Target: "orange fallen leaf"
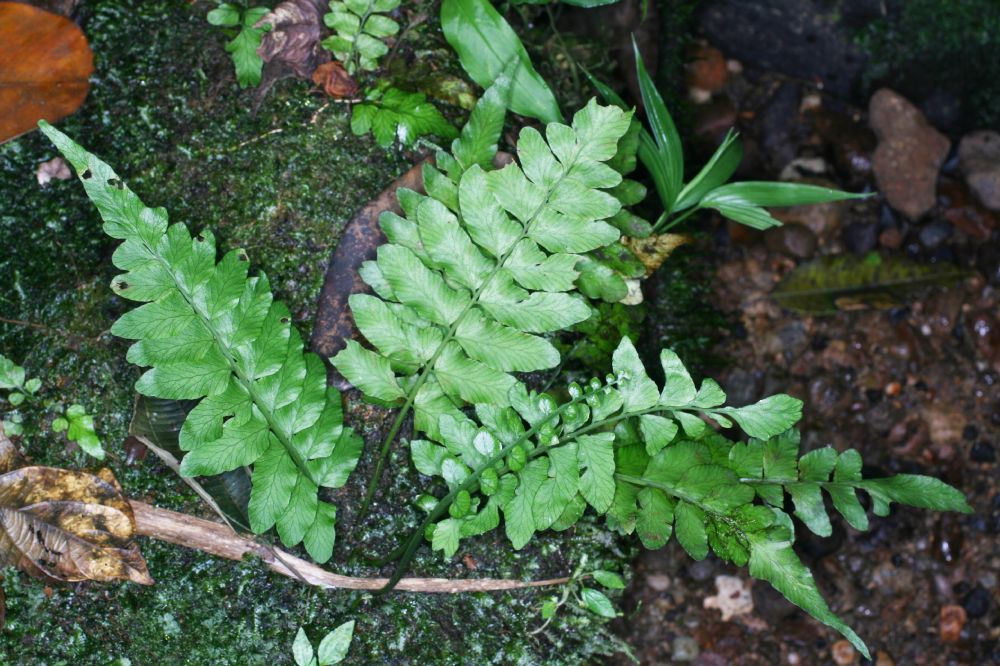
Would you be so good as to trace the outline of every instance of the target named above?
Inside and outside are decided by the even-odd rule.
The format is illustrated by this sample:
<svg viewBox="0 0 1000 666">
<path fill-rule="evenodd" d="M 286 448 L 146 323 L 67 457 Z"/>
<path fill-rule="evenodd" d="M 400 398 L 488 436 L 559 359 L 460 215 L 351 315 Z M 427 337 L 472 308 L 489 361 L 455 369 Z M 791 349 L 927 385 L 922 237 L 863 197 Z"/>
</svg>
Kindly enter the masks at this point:
<svg viewBox="0 0 1000 666">
<path fill-rule="evenodd" d="M 342 65 L 337 60 L 321 64 L 317 67 L 312 76 L 314 83 L 322 87 L 327 94 L 336 99 L 341 99 L 354 96 L 357 92 L 358 88 L 357 84 L 346 71 Z"/>
<path fill-rule="evenodd" d="M 89 86 L 88 78 L 93 71 L 93 56 L 85 36 L 76 24 L 64 17 L 20 3 L 0 1 L 0 111 L 0 143 L 34 129 L 41 118 L 54 122 L 74 112 L 86 98 Z"/>
</svg>

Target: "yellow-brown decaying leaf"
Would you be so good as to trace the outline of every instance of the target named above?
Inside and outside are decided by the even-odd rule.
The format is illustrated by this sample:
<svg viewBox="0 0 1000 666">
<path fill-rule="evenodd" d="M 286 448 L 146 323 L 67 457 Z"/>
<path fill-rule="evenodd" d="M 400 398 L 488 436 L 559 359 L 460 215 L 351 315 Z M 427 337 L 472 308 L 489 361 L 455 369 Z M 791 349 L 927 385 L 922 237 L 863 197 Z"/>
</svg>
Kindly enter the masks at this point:
<svg viewBox="0 0 1000 666">
<path fill-rule="evenodd" d="M 77 25 L 67 18 L 18 2 L 0 2 L 0 143 L 36 128 L 40 118 L 54 122 L 74 112 L 86 98 L 93 67 L 93 56 L 85 37 Z"/>
<path fill-rule="evenodd" d="M 31 466 L 12 470 L 0 475 L 0 564 L 13 565 L 34 576 L 65 582 L 88 580 L 105 581 L 124 579 L 143 584 L 153 584 L 145 562 L 132 539 L 135 532 L 135 523 L 131 507 L 110 470 L 102 469 L 94 474 L 47 467 Z M 6 448 L 13 446 L 0 430 L 0 462 L 6 455 Z"/>
<path fill-rule="evenodd" d="M 691 241 L 691 237 L 684 235 L 667 233 L 640 238 L 623 237 L 622 244 L 631 250 L 646 268 L 646 277 L 648 277 L 659 268 L 670 254 L 677 248 Z"/>
</svg>

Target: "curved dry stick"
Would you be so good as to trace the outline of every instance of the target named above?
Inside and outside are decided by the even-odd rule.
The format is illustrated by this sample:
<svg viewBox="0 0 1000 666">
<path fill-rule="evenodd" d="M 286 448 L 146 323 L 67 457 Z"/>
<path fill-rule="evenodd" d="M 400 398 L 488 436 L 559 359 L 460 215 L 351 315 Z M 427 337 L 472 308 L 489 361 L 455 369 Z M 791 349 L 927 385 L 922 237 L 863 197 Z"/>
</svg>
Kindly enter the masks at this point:
<svg viewBox="0 0 1000 666">
<path fill-rule="evenodd" d="M 333 573 L 284 551 L 239 535 L 225 525 L 153 506 L 137 500 L 129 500 L 134 513 L 137 534 L 198 550 L 220 557 L 238 561 L 248 554 L 260 557 L 272 571 L 284 576 L 301 580 L 318 587 L 334 589 L 379 590 L 388 582 L 388 578 L 358 578 Z M 405 591 L 427 593 L 455 593 L 512 590 L 566 584 L 569 577 L 534 581 L 521 581 L 505 579 L 402 578 L 394 589 Z"/>
</svg>

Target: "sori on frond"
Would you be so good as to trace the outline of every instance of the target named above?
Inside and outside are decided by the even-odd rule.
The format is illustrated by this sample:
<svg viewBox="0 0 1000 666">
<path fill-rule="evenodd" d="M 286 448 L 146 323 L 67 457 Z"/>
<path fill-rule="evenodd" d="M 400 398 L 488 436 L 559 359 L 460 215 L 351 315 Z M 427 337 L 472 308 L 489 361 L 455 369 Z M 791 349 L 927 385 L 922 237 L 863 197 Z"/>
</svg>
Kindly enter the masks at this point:
<svg viewBox="0 0 1000 666">
<path fill-rule="evenodd" d="M 674 535 L 690 556 L 700 561 L 711 551 L 724 560 L 748 567 L 751 576 L 767 581 L 792 602 L 840 632 L 867 656 L 865 643 L 827 607 L 810 573 L 793 551 L 794 527 L 784 508 L 786 494 L 791 498 L 795 514 L 814 533 L 827 537 L 832 531 L 821 494 L 826 491 L 836 508 L 855 529 L 866 529 L 869 523 L 856 491 L 868 493 L 877 516 L 886 515 L 891 501 L 934 510 L 972 511 L 959 491 L 932 477 L 904 474 L 886 478 L 862 479 L 860 455 L 854 449 L 839 453 L 829 446 L 799 456 L 799 434 L 791 429 L 801 416 L 802 402 L 785 394 L 775 395 L 744 407 L 725 406 L 726 393 L 710 378 L 697 386 L 676 354 L 664 349 L 660 357 L 665 380 L 661 388 L 650 378 L 630 340 L 625 337 L 614 354 L 612 375 L 569 387 L 569 400 L 560 404 L 547 393 L 537 394 L 518 382 L 509 389 L 506 407 L 490 402 L 475 405 L 474 415 L 441 414 L 435 435 L 409 442 L 413 465 L 424 475 L 441 478 L 447 490 L 443 496 L 421 495 L 416 505 L 427 513 L 422 523 L 394 555 L 399 561 L 395 582 L 423 540 L 449 557 L 457 552 L 461 540 L 499 528 L 502 514 L 505 534 L 515 549 L 523 548 L 538 531 L 571 528 L 589 509 L 606 518 L 608 528 L 622 534 L 635 533 L 647 548 L 661 548 Z M 750 437 L 746 442 L 731 441 L 709 426 L 712 422 L 723 429 L 737 426 Z"/>
<path fill-rule="evenodd" d="M 357 294 L 349 299 L 356 326 L 371 348 L 351 340 L 331 363 L 371 401 L 401 408 L 383 446 L 366 502 L 370 500 L 388 450 L 406 416 L 413 410 L 415 429 L 438 437 L 441 416 L 461 417 L 462 406 L 479 403 L 508 407 L 515 373 L 556 367 L 561 355 L 543 335 L 567 328 L 591 316 L 591 308 L 575 287 L 581 254 L 617 241 L 621 232 L 605 221 L 620 212 L 620 202 L 606 191 L 621 183 L 621 174 L 607 164 L 630 125 L 631 113 L 591 102 L 576 114 L 571 125 L 549 123 L 544 134 L 530 127 L 522 130 L 517 146 L 517 161 L 495 169 L 494 160 L 503 124 L 509 80 L 504 75 L 482 97 L 449 153 L 438 151 L 435 166 L 424 166 L 425 195 L 402 188 L 396 193 L 404 215 L 385 212 L 379 221 L 389 241 L 378 248 L 377 259 L 363 264 L 360 275 L 377 295 Z"/>
<path fill-rule="evenodd" d="M 183 223 L 169 224 L 166 209 L 146 207 L 109 166 L 43 121 L 40 126 L 76 171 L 88 195 L 101 214 L 105 233 L 122 242 L 113 254 L 113 265 L 124 271 L 111 282 L 115 294 L 143 304 L 116 320 L 111 333 L 135 341 L 126 356 L 132 363 L 148 368 L 135 385 L 140 394 L 157 398 L 200 401 L 188 415 L 180 431 L 180 447 L 186 452 L 180 470 L 185 476 L 214 475 L 245 466 L 253 466 L 249 516 L 252 529 L 259 534 L 275 526 L 286 547 L 303 542 L 312 558 L 323 563 L 332 555 L 336 507 L 319 499 L 319 489 L 341 487 L 356 464 L 362 447 L 361 438 L 344 425 L 341 398 L 337 390 L 327 387 L 325 365 L 317 355 L 303 352 L 303 344 L 286 307 L 273 299 L 266 275 L 249 273 L 249 256 L 241 249 L 230 250 L 218 262 L 214 236 L 206 229 L 193 236 Z"/>
</svg>

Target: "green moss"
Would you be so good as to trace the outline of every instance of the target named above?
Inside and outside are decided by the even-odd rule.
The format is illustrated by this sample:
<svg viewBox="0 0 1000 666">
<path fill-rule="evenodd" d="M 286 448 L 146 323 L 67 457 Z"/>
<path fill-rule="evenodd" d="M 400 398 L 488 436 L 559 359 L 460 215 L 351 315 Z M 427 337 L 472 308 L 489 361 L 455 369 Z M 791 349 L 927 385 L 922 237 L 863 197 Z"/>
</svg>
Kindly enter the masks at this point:
<svg viewBox="0 0 1000 666">
<path fill-rule="evenodd" d="M 181 3 L 170 0 L 95 0 L 84 5 L 83 25 L 95 52 L 96 72 L 88 102 L 60 127 L 112 164 L 148 204 L 166 206 L 175 220 L 213 228 L 223 249 L 245 247 L 308 335 L 326 259 L 353 212 L 411 164 L 414 158 L 350 134 L 346 106 L 328 104 L 302 81 L 281 80 L 258 106 L 252 91 L 239 91 L 223 48 L 224 38 L 203 19 L 212 2 Z M 616 648 L 605 621 L 588 614 L 566 612 L 542 635 L 531 637 L 544 591 L 467 595 L 368 594 L 316 590 L 270 573 L 260 562 L 233 563 L 148 539 L 139 540 L 156 585 L 86 583 L 46 588 L 11 569 L 3 571 L 8 620 L 0 635 L 0 662 L 31 665 L 181 664 L 202 665 L 290 663 L 290 645 L 300 623 L 315 638 L 349 618 L 359 621 L 349 663 L 468 663 L 579 664 Z M 125 362 L 126 344 L 107 333 L 112 323 L 128 307 L 106 287 L 115 273 L 109 258 L 115 244 L 100 231 L 100 220 L 76 181 L 55 182 L 43 190 L 34 182 L 37 165 L 56 154 L 37 132 L 0 147 L 0 235 L 15 251 L 0 252 L 0 306 L 4 319 L 32 322 L 34 326 L 0 321 L 0 350 L 46 382 L 48 396 L 82 403 L 95 415 L 111 466 L 129 495 L 193 514 L 205 511 L 188 487 L 151 456 L 129 464 L 123 449 L 138 370 Z M 444 561 L 423 549 L 412 575 L 533 578 L 566 575 L 585 554 L 594 567 L 620 568 L 632 552 L 586 521 L 570 533 L 542 537 L 528 549 L 514 552 L 500 535 L 471 541 L 465 560 Z M 393 471 L 359 552 L 384 555 L 418 518 L 408 503 L 424 485 L 397 447 L 392 460 Z M 94 463 L 77 451 L 68 453 L 63 437 L 44 433 L 45 409 L 38 404 L 24 409 L 25 422 L 39 425 L 18 443 L 36 463 L 78 468 Z M 332 569 L 354 576 L 384 574 L 358 563 L 345 564 L 354 546 L 343 529 Z M 344 528 L 367 475 L 368 455 L 349 488 L 332 499 L 341 507 Z M 352 420 L 379 434 L 370 407 L 351 404 Z M 423 49 L 444 46 L 434 29 L 420 30 L 410 38 Z"/>
</svg>

